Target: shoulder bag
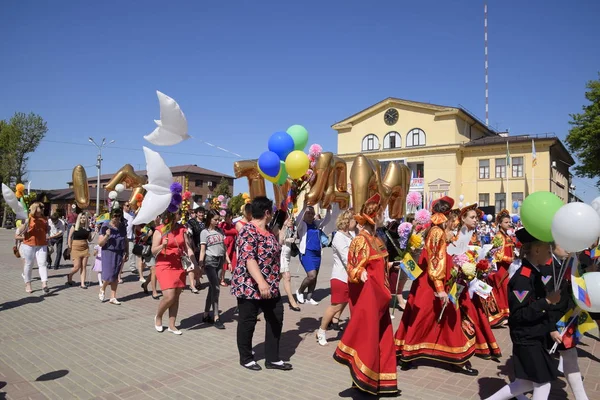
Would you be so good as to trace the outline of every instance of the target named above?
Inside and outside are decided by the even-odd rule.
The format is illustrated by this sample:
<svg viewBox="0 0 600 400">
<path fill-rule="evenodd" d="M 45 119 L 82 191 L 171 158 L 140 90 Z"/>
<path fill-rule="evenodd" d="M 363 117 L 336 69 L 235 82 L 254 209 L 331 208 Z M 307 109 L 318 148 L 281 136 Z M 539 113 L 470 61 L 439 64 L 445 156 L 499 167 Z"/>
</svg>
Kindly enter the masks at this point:
<svg viewBox="0 0 600 400">
<path fill-rule="evenodd" d="M 195 267 L 191 259 L 188 254 L 187 254 L 182 250 L 184 249 L 180 247 L 175 235 L 174 234 L 174 239 L 179 250 L 183 269 L 187 272 L 194 271 Z"/>
</svg>

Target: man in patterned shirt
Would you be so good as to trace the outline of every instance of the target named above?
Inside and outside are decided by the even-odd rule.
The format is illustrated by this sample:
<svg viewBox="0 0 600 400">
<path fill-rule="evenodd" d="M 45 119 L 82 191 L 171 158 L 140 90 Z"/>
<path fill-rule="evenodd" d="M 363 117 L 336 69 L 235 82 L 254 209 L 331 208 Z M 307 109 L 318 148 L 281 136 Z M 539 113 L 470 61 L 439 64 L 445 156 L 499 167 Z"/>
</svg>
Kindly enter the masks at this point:
<svg viewBox="0 0 600 400">
<path fill-rule="evenodd" d="M 280 259 L 281 247 L 277 237 L 267 229 L 273 217 L 273 202 L 265 197 L 257 197 L 252 202 L 252 220 L 243 226 L 237 237 L 238 258 L 236 267 L 233 273 L 231 291 L 238 301 L 239 317 L 237 331 L 237 342 L 241 366 L 254 371 L 262 370 L 261 366 L 254 361 L 252 350 L 252 340 L 259 310 L 263 311 L 266 324 L 265 355 L 266 361 L 264 366 L 268 369 L 291 370 L 292 365 L 281 360 L 279 356 L 279 344 L 283 323 L 283 307 L 279 290 L 280 276 Z"/>
</svg>

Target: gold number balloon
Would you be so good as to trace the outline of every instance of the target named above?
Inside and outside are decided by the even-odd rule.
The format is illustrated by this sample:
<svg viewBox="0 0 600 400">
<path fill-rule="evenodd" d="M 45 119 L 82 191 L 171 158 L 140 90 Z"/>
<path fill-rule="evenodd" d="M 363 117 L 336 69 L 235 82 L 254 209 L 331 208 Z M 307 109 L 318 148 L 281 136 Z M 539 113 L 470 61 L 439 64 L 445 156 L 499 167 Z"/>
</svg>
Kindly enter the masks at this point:
<svg viewBox="0 0 600 400">
<path fill-rule="evenodd" d="M 129 201 L 130 205 L 133 210 L 137 209 L 140 205 L 137 200 L 137 194 L 144 194 L 145 191 L 142 186 L 146 183 L 146 179 L 136 174 L 133 168 L 130 164 L 126 164 L 118 171 L 115 174 L 105 187 L 106 191 L 111 191 L 115 189 L 116 185 L 120 183 L 124 184 L 128 188 L 133 190 Z"/>
<path fill-rule="evenodd" d="M 249 189 L 250 198 L 253 199 L 260 196 L 266 196 L 265 179 L 259 174 L 257 160 L 245 160 L 243 161 L 238 161 L 234 162 L 234 174 L 236 178 L 247 177 Z"/>
<path fill-rule="evenodd" d="M 313 182 L 308 192 L 305 197 L 305 200 L 308 205 L 315 205 L 319 203 L 322 208 L 328 208 L 333 203 L 338 203 L 341 210 L 347 208 L 350 196 L 347 191 L 347 167 L 345 162 L 340 158 L 335 156 L 330 152 L 323 152 L 316 161 L 313 171 L 315 175 Z"/>
<path fill-rule="evenodd" d="M 387 203 L 390 218 L 395 219 L 401 218 L 405 214 L 406 204 L 406 198 L 410 188 L 411 170 L 403 163 L 391 162 L 388 167 L 383 181 L 384 195 L 384 207 Z"/>
<path fill-rule="evenodd" d="M 89 188 L 87 179 L 87 175 L 85 169 L 82 165 L 77 165 L 73 170 L 72 175 L 73 189 L 75 201 L 78 207 L 82 209 L 86 209 L 89 205 L 90 199 L 89 192 Z"/>
</svg>

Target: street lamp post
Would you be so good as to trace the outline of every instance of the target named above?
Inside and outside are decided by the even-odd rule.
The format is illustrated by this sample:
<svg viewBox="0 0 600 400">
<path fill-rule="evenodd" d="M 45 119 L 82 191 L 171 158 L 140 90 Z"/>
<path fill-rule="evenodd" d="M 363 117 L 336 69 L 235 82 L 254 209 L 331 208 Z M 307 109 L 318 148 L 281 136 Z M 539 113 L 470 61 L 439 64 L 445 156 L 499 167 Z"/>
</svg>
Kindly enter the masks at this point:
<svg viewBox="0 0 600 400">
<path fill-rule="evenodd" d="M 98 149 L 97 162 L 96 166 L 97 168 L 97 177 L 96 200 L 96 217 L 98 217 L 100 212 L 100 182 L 102 159 L 102 149 L 106 146 L 115 142 L 116 141 L 112 140 L 106 144 L 106 138 L 103 138 L 100 145 L 95 142 L 93 138 L 89 137 L 89 142 L 95 145 Z"/>
</svg>

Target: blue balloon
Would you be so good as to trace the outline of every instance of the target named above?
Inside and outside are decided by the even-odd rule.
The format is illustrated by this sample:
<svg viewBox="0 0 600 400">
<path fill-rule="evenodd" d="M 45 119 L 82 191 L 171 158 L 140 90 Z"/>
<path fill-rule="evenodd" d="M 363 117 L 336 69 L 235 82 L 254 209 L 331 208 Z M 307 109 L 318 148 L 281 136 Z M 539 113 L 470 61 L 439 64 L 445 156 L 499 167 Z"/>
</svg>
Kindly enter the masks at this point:
<svg viewBox="0 0 600 400">
<path fill-rule="evenodd" d="M 276 153 L 281 161 L 285 161 L 287 156 L 294 150 L 294 140 L 288 133 L 284 132 L 277 132 L 272 134 L 268 141 L 268 149 L 272 152 Z"/>
<path fill-rule="evenodd" d="M 513 223 L 517 224 L 515 223 L 519 222 L 520 218 L 518 215 L 514 215 L 512 218 Z"/>
<path fill-rule="evenodd" d="M 280 161 L 279 156 L 275 153 L 271 151 L 266 151 L 261 154 L 258 160 L 258 165 L 260 170 L 265 174 L 271 177 L 275 177 L 279 174 L 280 168 Z"/>
<path fill-rule="evenodd" d="M 513 208 L 517 209 L 519 208 L 519 204 L 518 201 L 514 201 L 513 204 Z"/>
</svg>

